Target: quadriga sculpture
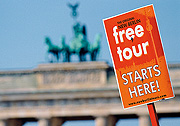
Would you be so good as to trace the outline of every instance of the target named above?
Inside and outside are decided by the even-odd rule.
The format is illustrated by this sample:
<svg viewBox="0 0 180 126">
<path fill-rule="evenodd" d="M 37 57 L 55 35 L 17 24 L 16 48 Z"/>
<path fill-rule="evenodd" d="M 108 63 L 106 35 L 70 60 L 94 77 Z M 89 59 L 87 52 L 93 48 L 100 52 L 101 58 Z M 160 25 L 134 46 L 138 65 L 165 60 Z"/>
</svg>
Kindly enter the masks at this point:
<svg viewBox="0 0 180 126">
<path fill-rule="evenodd" d="M 53 45 L 48 37 L 45 38 L 45 41 L 48 46 L 47 52 L 49 53 L 47 54 L 52 54 L 53 58 L 52 58 L 48 61 L 53 62 L 58 62 L 61 54 L 63 57 L 63 62 L 70 62 L 71 60 L 71 55 L 78 55 L 79 59 L 80 62 L 85 61 L 86 61 L 86 54 L 90 54 L 90 59 L 91 61 L 95 61 L 100 50 L 101 35 L 99 34 L 97 34 L 95 38 L 95 42 L 92 44 L 91 45 L 87 39 L 86 28 L 86 26 L 84 25 L 81 26 L 79 22 L 76 21 L 77 15 L 78 17 L 77 10 L 77 9 L 79 5 L 77 2 L 75 5 L 73 5 L 69 3 L 68 6 L 71 8 L 72 12 L 72 16 L 76 23 L 73 26 L 73 31 L 74 35 L 71 41 L 70 40 L 70 45 L 66 44 L 65 42 L 65 38 L 63 35 L 61 38 L 61 43 L 59 46 L 55 45 Z"/>
</svg>

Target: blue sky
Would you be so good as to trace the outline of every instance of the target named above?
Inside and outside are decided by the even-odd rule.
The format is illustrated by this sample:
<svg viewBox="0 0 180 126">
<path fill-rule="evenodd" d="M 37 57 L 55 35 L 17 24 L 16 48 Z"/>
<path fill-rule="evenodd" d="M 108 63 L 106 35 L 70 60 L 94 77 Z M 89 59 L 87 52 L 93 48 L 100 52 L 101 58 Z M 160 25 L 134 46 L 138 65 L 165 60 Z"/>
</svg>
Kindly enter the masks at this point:
<svg viewBox="0 0 180 126">
<path fill-rule="evenodd" d="M 77 2 L 81 3 L 78 9 L 79 14 L 78 19 L 82 24 L 86 24 L 87 28 L 88 40 L 93 43 L 94 38 L 97 33 L 102 33 L 101 52 L 98 60 L 103 61 L 107 61 L 112 64 L 103 26 L 102 19 L 112 16 L 137 8 L 147 5 L 152 4 L 154 5 L 155 10 L 165 52 L 168 63 L 180 63 L 180 53 L 179 44 L 180 40 L 179 33 L 180 33 L 179 26 L 180 26 L 179 22 L 180 18 L 179 14 L 180 10 L 179 8 L 180 2 L 179 0 L 122 0 L 97 0 L 87 1 L 81 0 L 77 1 L 73 0 L 50 0 L 52 1 L 44 0 L 0 0 L 0 44 L 0 70 L 23 69 L 29 69 L 37 67 L 38 64 L 48 62 L 45 59 L 46 46 L 44 42 L 45 36 L 49 36 L 54 44 L 60 44 L 60 39 L 63 34 L 66 38 L 66 43 L 70 44 L 69 43 L 73 36 L 72 33 L 72 26 L 74 22 L 70 15 L 72 11 L 67 7 L 67 3 L 75 4 Z"/>
<path fill-rule="evenodd" d="M 103 61 L 107 61 L 112 64 L 108 47 L 103 26 L 102 19 L 109 17 L 147 5 L 152 4 L 154 5 L 160 32 L 166 56 L 168 63 L 180 63 L 180 39 L 179 35 L 180 31 L 180 7 L 180 0 L 88 0 L 90 1 L 81 0 L 75 1 L 77 0 L 0 0 L 0 70 L 28 69 L 31 69 L 37 67 L 37 65 L 43 63 L 48 63 L 45 59 L 46 47 L 45 42 L 45 36 L 49 36 L 54 44 L 60 44 L 60 39 L 62 35 L 66 36 L 67 43 L 69 43 L 73 36 L 72 31 L 72 26 L 74 22 L 70 15 L 72 11 L 67 7 L 67 3 L 75 4 L 77 2 L 81 3 L 78 9 L 79 14 L 78 19 L 82 24 L 86 24 L 87 28 L 88 40 L 93 43 L 94 38 L 97 33 L 102 33 L 101 51 L 98 60 Z M 74 61 L 75 63 L 77 61 L 75 56 Z M 161 125 L 166 126 L 167 122 Z M 172 119 L 169 119 L 171 123 Z M 177 123 L 173 125 L 176 126 Z"/>
</svg>

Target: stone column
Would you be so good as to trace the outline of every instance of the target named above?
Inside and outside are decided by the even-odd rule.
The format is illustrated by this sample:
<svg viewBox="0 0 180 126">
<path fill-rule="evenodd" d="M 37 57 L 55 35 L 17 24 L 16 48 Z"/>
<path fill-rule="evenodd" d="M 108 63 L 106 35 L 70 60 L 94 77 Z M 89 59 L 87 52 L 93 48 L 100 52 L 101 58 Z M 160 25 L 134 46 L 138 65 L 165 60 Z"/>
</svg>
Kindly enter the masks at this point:
<svg viewBox="0 0 180 126">
<path fill-rule="evenodd" d="M 114 116 L 97 116 L 95 120 L 95 126 L 115 126 L 117 121 L 117 118 Z"/>
<path fill-rule="evenodd" d="M 139 126 L 151 126 L 151 124 L 150 119 L 148 115 L 140 115 L 139 118 Z"/>
<path fill-rule="evenodd" d="M 0 120 L 0 126 L 7 126 L 6 121 L 4 120 Z"/>
<path fill-rule="evenodd" d="M 108 126 L 106 124 L 107 122 L 107 118 L 104 116 L 98 116 L 97 118 L 96 116 L 95 122 L 95 126 Z"/>
<path fill-rule="evenodd" d="M 107 126 L 115 126 L 117 121 L 117 118 L 116 117 L 111 115 L 112 116 L 108 116 L 107 121 Z"/>
<path fill-rule="evenodd" d="M 49 126 L 62 126 L 62 125 L 64 122 L 65 121 L 61 118 L 60 118 L 55 117 L 51 119 L 51 125 Z"/>
<path fill-rule="evenodd" d="M 23 126 L 24 122 L 22 120 L 18 119 L 10 119 L 8 120 L 7 121 L 7 126 Z"/>
<path fill-rule="evenodd" d="M 42 118 L 38 120 L 38 126 L 49 126 L 49 120 L 45 118 Z"/>
</svg>

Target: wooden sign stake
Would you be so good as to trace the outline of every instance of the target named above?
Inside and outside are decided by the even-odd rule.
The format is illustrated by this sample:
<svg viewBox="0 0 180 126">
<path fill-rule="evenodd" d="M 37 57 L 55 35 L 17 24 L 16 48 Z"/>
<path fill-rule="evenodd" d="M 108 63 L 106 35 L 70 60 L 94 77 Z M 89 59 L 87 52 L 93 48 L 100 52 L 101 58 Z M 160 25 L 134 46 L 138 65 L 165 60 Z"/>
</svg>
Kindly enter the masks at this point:
<svg viewBox="0 0 180 126">
<path fill-rule="evenodd" d="M 154 104 L 155 103 L 151 103 L 147 104 L 150 117 L 152 125 L 153 126 L 159 126 L 159 123 L 156 111 Z"/>
</svg>

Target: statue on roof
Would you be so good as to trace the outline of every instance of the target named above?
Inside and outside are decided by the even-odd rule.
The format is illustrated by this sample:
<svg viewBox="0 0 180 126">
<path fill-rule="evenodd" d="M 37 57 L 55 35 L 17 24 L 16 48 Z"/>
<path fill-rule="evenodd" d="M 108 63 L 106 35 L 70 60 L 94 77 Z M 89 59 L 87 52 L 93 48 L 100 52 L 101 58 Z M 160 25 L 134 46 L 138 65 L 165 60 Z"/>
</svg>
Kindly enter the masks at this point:
<svg viewBox="0 0 180 126">
<path fill-rule="evenodd" d="M 71 60 L 71 55 L 78 55 L 79 59 L 80 62 L 85 61 L 86 61 L 86 54 L 89 54 L 90 56 L 90 60 L 92 61 L 96 61 L 97 59 L 97 55 L 98 55 L 100 50 L 101 34 L 98 34 L 96 35 L 94 43 L 90 43 L 87 39 L 86 25 L 81 25 L 80 22 L 75 21 L 75 23 L 73 26 L 73 31 L 74 35 L 70 42 L 70 45 L 66 44 L 65 40 L 65 36 L 62 36 L 61 39 L 61 43 L 58 47 L 58 45 L 53 45 L 49 38 L 47 36 L 45 40 L 45 41 L 48 47 L 48 51 L 47 49 L 48 54 L 54 55 L 52 56 L 55 58 L 52 58 L 48 61 L 53 62 L 59 62 L 59 59 L 61 55 L 63 58 L 63 62 L 70 62 Z M 74 20 L 77 18 L 77 9 L 79 5 L 77 2 L 75 5 L 73 5 L 69 3 L 68 5 L 72 10 L 72 14 L 71 14 Z"/>
</svg>

